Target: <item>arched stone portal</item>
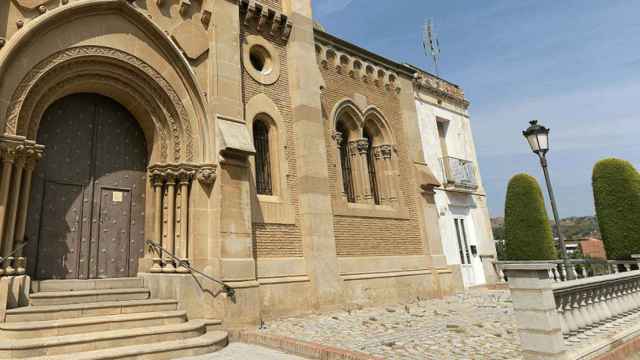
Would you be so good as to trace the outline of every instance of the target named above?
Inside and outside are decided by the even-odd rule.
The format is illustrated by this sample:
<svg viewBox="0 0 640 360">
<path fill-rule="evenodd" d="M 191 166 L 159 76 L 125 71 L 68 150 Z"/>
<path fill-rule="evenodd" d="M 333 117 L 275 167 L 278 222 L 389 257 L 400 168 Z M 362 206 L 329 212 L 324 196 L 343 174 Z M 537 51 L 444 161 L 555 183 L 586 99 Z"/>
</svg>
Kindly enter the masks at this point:
<svg viewBox="0 0 640 360">
<path fill-rule="evenodd" d="M 59 100 L 77 94 L 90 93 L 113 99 L 135 119 L 146 141 L 146 163 L 144 188 L 143 221 L 135 224 L 144 230 L 144 240 L 154 240 L 181 258 L 188 259 L 191 255 L 189 220 L 193 203 L 205 200 L 215 178 L 217 157 L 213 155 L 214 130 L 209 125 L 205 99 L 189 63 L 165 32 L 125 1 L 98 0 L 90 2 L 77 2 L 49 11 L 26 25 L 0 52 L 0 113 L 0 160 L 2 164 L 0 183 L 0 254 L 5 260 L 0 266 L 0 275 L 25 272 L 25 260 L 33 274 L 40 259 L 36 234 L 26 234 L 27 220 L 32 221 L 27 209 L 31 199 L 32 172 L 42 153 L 46 158 L 51 150 L 35 143 L 47 115 L 47 110 Z M 119 271 L 105 269 L 105 274 L 101 275 L 96 264 L 96 272 L 76 270 L 65 276 L 76 277 L 121 276 Z M 182 271 L 170 259 L 157 260 L 155 270 L 166 272 Z M 152 259 L 160 256 L 146 251 L 143 271 L 150 271 Z M 76 130 L 67 126 L 59 130 L 73 141 Z M 46 270 L 42 277 L 62 277 L 61 272 Z M 124 271 L 133 276 L 136 267 L 130 264 Z M 195 186 L 193 180 L 197 176 L 203 186 Z M 197 234 L 207 237 L 209 231 L 205 229 Z M 81 252 L 75 254 L 81 261 Z"/>
<path fill-rule="evenodd" d="M 34 172 L 27 226 L 27 236 L 30 241 L 27 257 L 37 260 L 31 264 L 29 273 L 39 279 L 124 277 L 135 276 L 137 272 L 138 258 L 143 256 L 144 234 L 144 207 L 147 155 L 144 134 L 134 118 L 124 107 L 112 100 L 95 94 L 74 94 L 58 100 L 45 111 L 36 141 L 49 150 Z"/>
</svg>

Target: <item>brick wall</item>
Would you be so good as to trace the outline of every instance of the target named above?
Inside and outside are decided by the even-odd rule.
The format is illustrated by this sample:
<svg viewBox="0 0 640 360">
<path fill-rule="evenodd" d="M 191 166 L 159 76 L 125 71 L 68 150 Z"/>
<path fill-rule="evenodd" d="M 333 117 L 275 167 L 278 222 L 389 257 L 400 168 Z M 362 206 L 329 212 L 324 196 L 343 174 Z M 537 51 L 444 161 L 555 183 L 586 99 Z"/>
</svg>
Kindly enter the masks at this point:
<svg viewBox="0 0 640 360">
<path fill-rule="evenodd" d="M 346 98 L 354 99 L 355 93 L 366 96 L 369 105 L 374 105 L 379 108 L 390 125 L 397 145 L 400 171 L 399 193 L 406 205 L 408 212 L 408 219 L 399 219 L 349 216 L 335 216 L 334 222 L 337 256 L 374 256 L 397 255 L 416 255 L 423 254 L 423 247 L 418 220 L 415 195 L 409 190 L 417 188 L 414 179 L 408 176 L 404 169 L 411 169 L 412 165 L 408 158 L 408 152 L 405 142 L 400 103 L 397 95 L 373 84 L 354 79 L 347 75 L 338 73 L 330 65 L 328 69 L 320 68 L 327 87 L 323 90 L 325 111 L 325 137 L 327 145 L 329 168 L 329 183 L 331 196 L 335 199 L 337 195 L 337 152 L 335 142 L 330 136 L 334 120 L 329 118 L 336 103 Z M 403 89 L 404 92 L 412 89 Z"/>
<path fill-rule="evenodd" d="M 279 53 L 280 63 L 280 77 L 275 84 L 267 86 L 256 81 L 243 69 L 243 97 L 245 104 L 256 95 L 261 93 L 266 95 L 276 104 L 285 123 L 285 129 L 277 129 L 287 133 L 287 144 L 277 144 L 281 147 L 285 147 L 285 159 L 281 159 L 288 162 L 288 173 L 286 177 L 288 196 L 288 202 L 296 208 L 296 215 L 298 211 L 295 143 L 294 139 L 289 91 L 286 43 L 278 37 L 271 37 L 267 34 L 257 34 L 250 28 L 242 28 L 241 33 L 241 43 L 244 44 L 244 37 L 250 35 L 261 35 L 271 42 Z M 255 249 L 257 257 L 266 257 L 270 258 L 279 257 L 302 256 L 302 241 L 299 225 L 267 224 L 254 224 L 254 231 Z M 245 119 L 248 123 L 254 119 Z"/>
<path fill-rule="evenodd" d="M 265 5 L 277 10 L 282 10 L 281 1 L 279 0 L 258 0 L 258 2 Z"/>
</svg>

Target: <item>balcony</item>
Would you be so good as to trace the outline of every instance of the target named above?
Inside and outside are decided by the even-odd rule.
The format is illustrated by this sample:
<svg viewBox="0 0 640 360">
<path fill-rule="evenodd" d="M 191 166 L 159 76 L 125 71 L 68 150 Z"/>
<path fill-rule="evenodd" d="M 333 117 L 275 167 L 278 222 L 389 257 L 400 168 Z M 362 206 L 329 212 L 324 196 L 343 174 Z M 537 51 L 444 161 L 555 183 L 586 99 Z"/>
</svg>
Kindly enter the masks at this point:
<svg viewBox="0 0 640 360">
<path fill-rule="evenodd" d="M 474 163 L 471 161 L 448 156 L 441 158 L 441 163 L 443 171 L 445 187 L 467 190 L 476 190 L 478 187 L 478 182 L 476 178 L 476 172 Z"/>
</svg>

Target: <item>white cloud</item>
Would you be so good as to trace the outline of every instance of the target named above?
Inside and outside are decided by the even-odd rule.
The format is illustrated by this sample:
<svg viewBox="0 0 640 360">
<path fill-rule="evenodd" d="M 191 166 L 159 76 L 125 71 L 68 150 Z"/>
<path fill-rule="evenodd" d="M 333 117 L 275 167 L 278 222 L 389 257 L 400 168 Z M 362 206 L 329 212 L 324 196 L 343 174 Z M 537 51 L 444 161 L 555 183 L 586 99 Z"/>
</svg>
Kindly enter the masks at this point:
<svg viewBox="0 0 640 360">
<path fill-rule="evenodd" d="M 317 3 L 317 9 L 320 15 L 327 15 L 335 13 L 341 11 L 346 8 L 346 7 L 355 0 L 318 0 Z"/>
</svg>

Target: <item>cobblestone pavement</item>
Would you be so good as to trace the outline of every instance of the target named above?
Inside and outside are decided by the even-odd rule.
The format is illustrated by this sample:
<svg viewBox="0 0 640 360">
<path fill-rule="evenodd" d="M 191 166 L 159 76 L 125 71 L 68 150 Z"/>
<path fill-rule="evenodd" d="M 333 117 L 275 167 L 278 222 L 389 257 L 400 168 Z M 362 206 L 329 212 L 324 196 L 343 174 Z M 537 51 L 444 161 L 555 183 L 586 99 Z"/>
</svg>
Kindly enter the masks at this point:
<svg viewBox="0 0 640 360">
<path fill-rule="evenodd" d="M 230 343 L 228 346 L 221 350 L 210 354 L 179 359 L 182 360 L 304 360 L 304 358 L 299 357 L 263 347 L 259 346 L 242 343 Z"/>
<path fill-rule="evenodd" d="M 261 331 L 271 334 L 289 337 L 335 347 L 368 353 L 387 359 L 446 359 L 521 359 L 520 345 L 515 328 L 512 305 L 508 291 L 475 289 L 470 291 L 445 298 L 416 301 L 405 305 L 366 308 L 352 311 L 337 311 L 320 315 L 310 315 L 279 320 L 266 323 L 266 328 Z"/>
</svg>

